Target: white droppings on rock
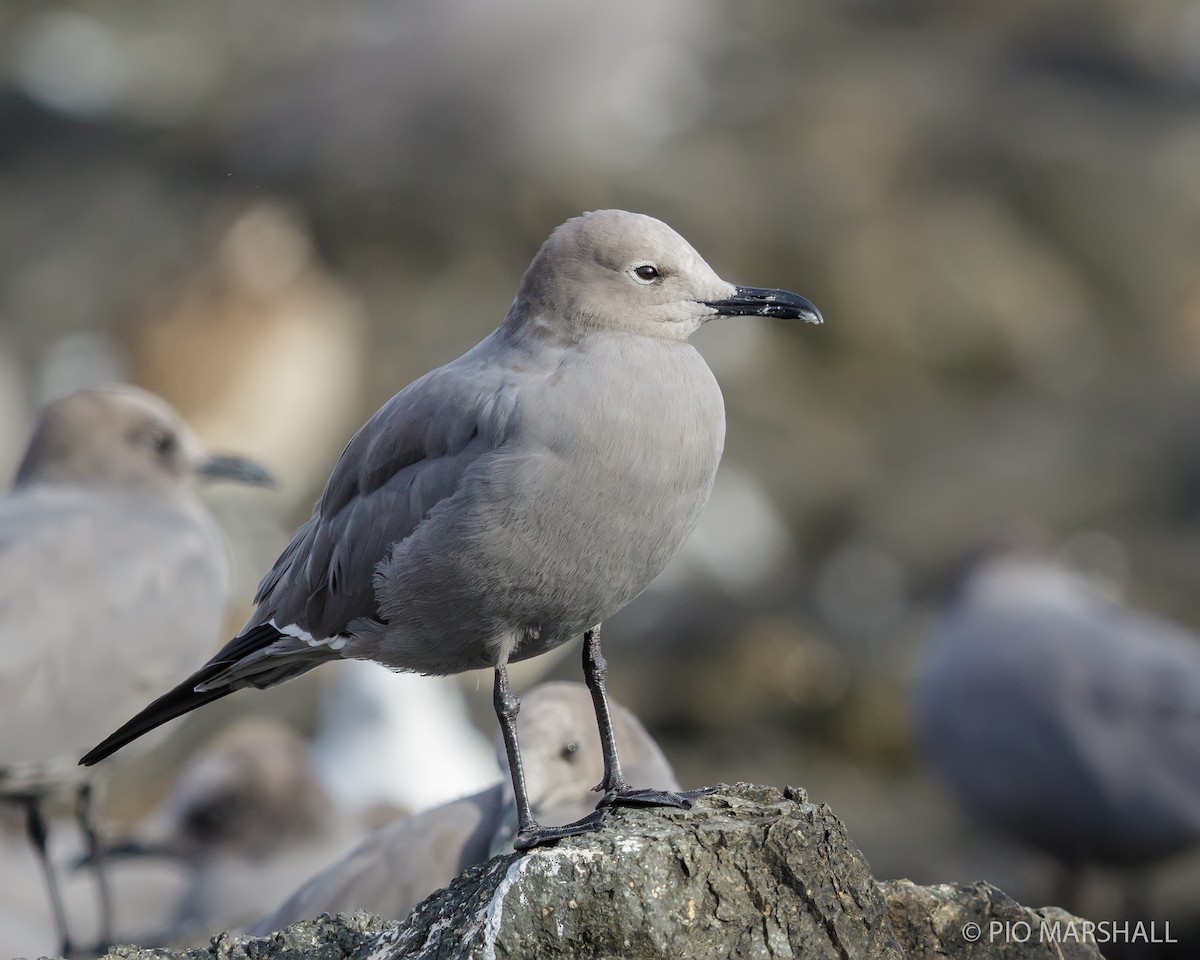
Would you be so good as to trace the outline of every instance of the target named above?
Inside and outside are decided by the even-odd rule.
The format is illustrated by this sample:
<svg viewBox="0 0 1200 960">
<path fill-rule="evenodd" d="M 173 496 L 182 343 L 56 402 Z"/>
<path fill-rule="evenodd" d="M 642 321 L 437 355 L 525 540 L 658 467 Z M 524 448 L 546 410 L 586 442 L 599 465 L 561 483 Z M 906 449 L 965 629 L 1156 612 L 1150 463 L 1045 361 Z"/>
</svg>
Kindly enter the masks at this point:
<svg viewBox="0 0 1200 960">
<path fill-rule="evenodd" d="M 617 852 L 623 854 L 634 854 L 640 852 L 645 846 L 644 839 L 640 837 L 627 836 L 629 837 L 622 837 L 617 840 L 616 847 Z"/>
<path fill-rule="evenodd" d="M 484 939 L 482 956 L 487 960 L 496 960 L 496 941 L 501 929 L 504 901 L 508 893 L 532 857 L 523 857 L 509 866 L 502 881 L 498 884 L 493 895 L 482 912 L 484 931 Z"/>
</svg>

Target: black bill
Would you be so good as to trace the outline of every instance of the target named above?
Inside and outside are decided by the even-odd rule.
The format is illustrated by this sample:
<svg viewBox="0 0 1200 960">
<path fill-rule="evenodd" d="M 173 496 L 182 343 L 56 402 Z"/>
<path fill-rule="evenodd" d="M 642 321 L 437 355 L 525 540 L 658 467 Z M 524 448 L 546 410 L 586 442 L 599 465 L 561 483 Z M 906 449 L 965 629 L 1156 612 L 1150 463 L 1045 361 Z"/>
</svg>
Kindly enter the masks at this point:
<svg viewBox="0 0 1200 960">
<path fill-rule="evenodd" d="M 782 290 L 737 286 L 733 297 L 722 300 L 705 302 L 720 315 L 725 316 L 749 315 L 783 319 L 793 319 L 816 324 L 824 323 L 820 312 L 809 300 L 796 294 Z"/>
<path fill-rule="evenodd" d="M 235 456 L 221 455 L 214 455 L 199 465 L 196 471 L 201 477 L 212 479 L 224 479 L 253 485 L 274 486 L 275 481 L 272 475 L 259 465 L 247 459 Z"/>
</svg>

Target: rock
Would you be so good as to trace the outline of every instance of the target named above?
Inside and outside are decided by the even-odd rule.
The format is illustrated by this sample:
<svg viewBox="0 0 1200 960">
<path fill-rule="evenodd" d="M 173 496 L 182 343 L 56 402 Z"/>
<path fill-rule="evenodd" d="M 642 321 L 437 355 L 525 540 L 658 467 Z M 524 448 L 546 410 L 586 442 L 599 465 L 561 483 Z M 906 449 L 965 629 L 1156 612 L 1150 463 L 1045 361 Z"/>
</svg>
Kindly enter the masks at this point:
<svg viewBox="0 0 1200 960">
<path fill-rule="evenodd" d="M 597 835 L 573 838 L 523 856 L 497 859 L 463 874 L 445 892 L 428 900 L 354 960 L 430 957 L 543 957 L 565 950 L 575 957 L 855 957 L 901 957 L 887 918 L 886 906 L 861 855 L 849 845 L 844 829 L 828 809 L 810 804 L 802 792 L 741 785 L 702 799 L 692 811 L 618 809 L 612 817 L 613 827 Z"/>
<path fill-rule="evenodd" d="M 380 918 L 361 911 L 352 915 L 340 914 L 334 918 L 324 915 L 314 920 L 299 922 L 269 937 L 254 938 L 225 933 L 215 935 L 207 948 L 174 949 L 121 946 L 113 948 L 102 960 L 218 960 L 346 960 L 362 948 L 376 941 L 389 925 Z"/>
<path fill-rule="evenodd" d="M 1054 906 L 1035 910 L 1023 906 L 990 884 L 919 886 L 907 880 L 879 882 L 877 886 L 886 900 L 890 923 L 907 960 L 955 960 L 959 958 L 1056 958 L 1060 960 L 1080 960 L 1101 955 L 1095 943 L 1079 943 L 1078 938 L 1085 935 L 1085 922 Z"/>
<path fill-rule="evenodd" d="M 878 882 L 828 806 L 811 804 L 803 791 L 741 784 L 721 787 L 689 810 L 620 808 L 612 811 L 607 829 L 523 854 L 503 856 L 472 868 L 418 906 L 406 919 L 391 925 L 362 913 L 299 923 L 262 940 L 221 934 L 207 950 L 171 951 L 120 948 L 109 955 L 124 960 L 205 960 L 211 958 L 242 960 L 416 960 L 420 958 L 631 958 L 741 957 L 870 958 L 1099 957 L 1095 946 L 1041 941 L 1042 921 L 1070 923 L 1071 917 L 1059 910 L 1031 911 L 989 885 L 919 887 L 908 881 Z"/>
</svg>

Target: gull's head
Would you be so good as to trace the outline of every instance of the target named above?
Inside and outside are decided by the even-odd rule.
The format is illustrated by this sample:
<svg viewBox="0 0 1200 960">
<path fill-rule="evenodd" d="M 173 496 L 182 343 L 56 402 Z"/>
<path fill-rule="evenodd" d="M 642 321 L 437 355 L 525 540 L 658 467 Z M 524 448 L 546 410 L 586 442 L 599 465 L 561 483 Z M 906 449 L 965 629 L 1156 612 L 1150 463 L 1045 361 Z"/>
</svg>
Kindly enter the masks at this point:
<svg viewBox="0 0 1200 960">
<path fill-rule="evenodd" d="M 822 323 L 820 312 L 806 299 L 786 291 L 737 286 L 720 278 L 688 242 L 663 222 L 651 217 L 619 210 L 598 210 L 567 221 L 552 233 L 527 269 L 508 321 L 521 327 L 531 325 L 556 334 L 608 329 L 673 340 L 685 340 L 706 321 L 718 316 L 753 315 Z"/>
<path fill-rule="evenodd" d="M 240 457 L 210 454 L 175 410 L 161 398 L 129 385 L 110 385 L 79 391 L 49 404 L 41 414 L 14 481 L 16 487 L 39 484 L 169 491 L 187 488 L 193 480 L 219 477 L 254 484 L 270 484 L 271 478 L 261 467 Z"/>
</svg>

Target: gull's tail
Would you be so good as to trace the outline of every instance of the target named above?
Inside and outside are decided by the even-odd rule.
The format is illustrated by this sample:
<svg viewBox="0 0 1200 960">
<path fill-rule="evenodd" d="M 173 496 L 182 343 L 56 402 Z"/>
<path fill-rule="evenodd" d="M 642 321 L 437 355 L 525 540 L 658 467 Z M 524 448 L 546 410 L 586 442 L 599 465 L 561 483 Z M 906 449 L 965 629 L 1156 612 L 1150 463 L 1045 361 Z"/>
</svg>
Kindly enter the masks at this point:
<svg viewBox="0 0 1200 960">
<path fill-rule="evenodd" d="M 314 647 L 281 632 L 269 623 L 256 625 L 232 640 L 203 667 L 173 689 L 157 699 L 91 750 L 80 760 L 80 764 L 90 766 L 104 759 L 134 740 L 163 724 L 246 686 L 265 688 L 295 677 L 338 655 L 328 647 Z"/>
</svg>

